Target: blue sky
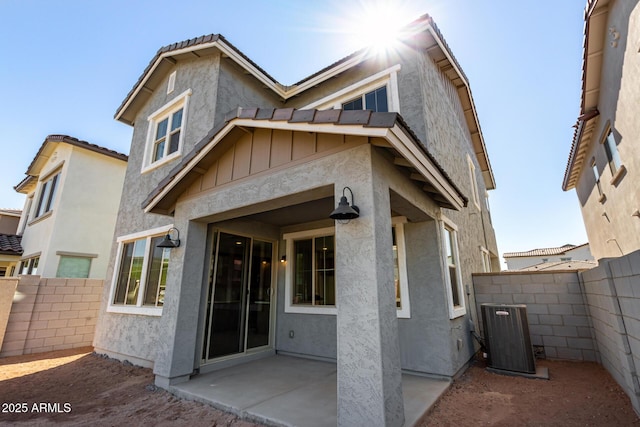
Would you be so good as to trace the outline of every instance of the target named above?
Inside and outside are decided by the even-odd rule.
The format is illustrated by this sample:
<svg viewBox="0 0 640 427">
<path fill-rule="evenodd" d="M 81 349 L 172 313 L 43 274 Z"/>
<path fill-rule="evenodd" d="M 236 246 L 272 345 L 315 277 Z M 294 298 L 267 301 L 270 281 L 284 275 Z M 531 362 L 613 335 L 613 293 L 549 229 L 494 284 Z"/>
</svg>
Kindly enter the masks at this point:
<svg viewBox="0 0 640 427">
<path fill-rule="evenodd" d="M 157 50 L 165 45 L 205 34 L 219 33 L 280 82 L 289 85 L 349 54 L 359 47 L 352 30 L 374 2 L 361 0 L 185 1 L 68 1 L 0 0 L 0 76 L 4 97 L 1 108 L 3 174 L 0 180 L 0 208 L 22 208 L 25 198 L 14 190 L 47 134 L 66 134 L 128 154 L 132 128 L 113 120 L 114 113 Z M 484 2 L 473 0 L 400 0 L 390 3 L 409 21 L 429 12 L 468 77 L 498 188 L 490 193 L 491 210 L 500 253 L 587 242 L 576 193 L 560 190 L 580 101 L 584 0 L 495 0 Z"/>
</svg>

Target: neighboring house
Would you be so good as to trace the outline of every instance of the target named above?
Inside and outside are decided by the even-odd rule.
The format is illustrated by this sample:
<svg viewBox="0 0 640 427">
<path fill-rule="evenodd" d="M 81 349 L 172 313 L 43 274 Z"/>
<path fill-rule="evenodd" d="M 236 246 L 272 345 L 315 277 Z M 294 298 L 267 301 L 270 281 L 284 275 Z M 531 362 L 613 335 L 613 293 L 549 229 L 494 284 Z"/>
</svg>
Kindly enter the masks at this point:
<svg viewBox="0 0 640 427">
<path fill-rule="evenodd" d="M 498 252 L 485 194 L 496 186 L 467 79 L 429 15 L 424 16 L 410 25 L 411 34 L 397 50 L 381 57 L 363 49 L 293 85 L 282 86 L 220 35 L 209 35 L 160 48 L 115 114 L 116 119 L 133 127 L 131 150 L 102 312 L 96 329 L 95 351 L 155 368 L 156 384 L 166 387 L 189 379 L 190 375 L 278 353 L 338 362 L 338 419 L 341 424 L 402 424 L 401 370 L 451 378 L 464 369 L 476 350 L 469 328 L 476 315 L 470 274 L 499 268 Z M 359 218 L 335 221 L 329 217 L 339 203 L 359 206 Z M 167 233 L 176 244 L 175 248 L 158 247 Z"/>
<path fill-rule="evenodd" d="M 23 252 L 21 245 L 21 236 L 13 234 L 0 234 L 0 277 L 6 277 L 13 276 L 15 272 L 21 256 Z"/>
<path fill-rule="evenodd" d="M 569 244 L 560 247 L 546 248 L 541 248 L 523 252 L 514 252 L 504 253 L 503 256 L 507 265 L 507 270 L 520 270 L 529 267 L 545 263 L 555 263 L 573 261 L 593 261 L 594 259 L 590 251 L 588 242 L 578 246 Z"/>
<path fill-rule="evenodd" d="M 16 235 L 22 211 L 14 209 L 0 209 L 0 277 L 11 276 L 13 275 L 20 260 L 20 256 L 22 255 L 21 236 Z"/>
<path fill-rule="evenodd" d="M 36 274 L 46 278 L 67 277 L 105 279 L 127 161 L 126 155 L 64 135 L 48 135 L 26 172 L 27 177 L 15 187 L 16 191 L 28 195 L 18 229 L 23 250 L 20 266 L 16 274 Z"/>
<path fill-rule="evenodd" d="M 608 0 L 589 0 L 585 12 L 585 26 L 581 105 L 563 185 L 565 191 L 575 188 L 579 200 L 592 253 L 596 259 L 622 256 L 640 249 L 640 193 L 637 186 L 640 181 L 640 123 L 638 119 L 640 92 L 640 69 L 637 64 L 640 35 L 640 8 L 637 0 L 622 1 Z"/>
<path fill-rule="evenodd" d="M 20 220 L 21 215 L 22 211 L 15 209 L 0 209 L 0 234 L 16 234 Z"/>
</svg>

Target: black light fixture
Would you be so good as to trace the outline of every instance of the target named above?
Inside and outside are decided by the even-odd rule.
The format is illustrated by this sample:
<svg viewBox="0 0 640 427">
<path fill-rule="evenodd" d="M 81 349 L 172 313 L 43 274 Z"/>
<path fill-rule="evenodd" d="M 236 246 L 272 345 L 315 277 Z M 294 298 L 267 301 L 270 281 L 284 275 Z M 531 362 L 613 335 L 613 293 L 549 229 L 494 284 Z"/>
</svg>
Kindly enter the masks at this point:
<svg viewBox="0 0 640 427">
<path fill-rule="evenodd" d="M 157 247 L 162 248 L 176 248 L 180 246 L 179 231 L 179 230 L 173 227 L 168 230 L 166 235 L 162 241 L 157 245 Z M 170 234 L 173 229 L 175 231 L 177 236 L 175 240 L 172 239 Z"/>
<path fill-rule="evenodd" d="M 343 187 L 343 194 L 341 198 L 337 208 L 330 214 L 330 218 L 336 220 L 340 222 L 345 221 L 344 223 L 348 222 L 352 219 L 359 218 L 359 209 L 354 202 L 354 198 L 352 190 L 348 187 Z M 350 206 L 345 195 L 345 190 L 348 189 L 351 194 L 351 200 L 354 205 Z"/>
</svg>

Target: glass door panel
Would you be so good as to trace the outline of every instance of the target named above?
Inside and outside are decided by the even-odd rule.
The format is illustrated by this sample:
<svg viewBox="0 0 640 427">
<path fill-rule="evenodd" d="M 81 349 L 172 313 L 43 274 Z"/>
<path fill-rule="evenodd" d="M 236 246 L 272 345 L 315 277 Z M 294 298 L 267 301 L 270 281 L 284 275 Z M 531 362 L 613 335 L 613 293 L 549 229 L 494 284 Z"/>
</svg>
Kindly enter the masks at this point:
<svg viewBox="0 0 640 427">
<path fill-rule="evenodd" d="M 269 345 L 269 337 L 271 302 L 272 252 L 272 244 L 267 242 L 258 241 L 254 241 L 251 259 L 251 276 L 249 286 L 249 308 L 247 330 L 247 349 Z"/>
<path fill-rule="evenodd" d="M 250 238 L 223 233 L 219 233 L 213 292 L 213 312 L 208 357 L 209 359 L 244 351 L 244 342 L 246 294 L 246 283 L 248 272 L 247 260 L 250 248 Z"/>
<path fill-rule="evenodd" d="M 207 299 L 207 310 L 205 314 L 205 335 L 203 343 L 203 359 L 208 360 L 244 352 L 250 349 L 269 345 L 270 327 L 273 244 L 222 232 L 214 232 L 209 284 Z"/>
</svg>

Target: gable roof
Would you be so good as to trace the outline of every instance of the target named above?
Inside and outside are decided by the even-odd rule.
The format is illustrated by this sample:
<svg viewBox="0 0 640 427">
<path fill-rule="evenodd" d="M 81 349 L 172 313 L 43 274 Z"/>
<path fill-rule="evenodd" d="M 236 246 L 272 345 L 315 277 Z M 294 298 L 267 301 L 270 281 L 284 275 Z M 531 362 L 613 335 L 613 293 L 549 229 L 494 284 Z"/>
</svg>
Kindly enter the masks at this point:
<svg viewBox="0 0 640 427">
<path fill-rule="evenodd" d="M 20 255 L 24 252 L 21 246 L 21 240 L 22 236 L 10 234 L 0 234 L 0 254 L 5 255 Z"/>
<path fill-rule="evenodd" d="M 56 143 L 64 143 L 104 155 L 113 158 L 124 161 L 128 161 L 128 156 L 113 150 L 103 147 L 66 135 L 59 135 L 56 134 L 47 136 L 38 151 L 25 173 L 27 176 L 13 188 L 17 191 L 24 193 L 29 192 L 32 186 L 34 185 L 42 167 L 49 159 L 54 150 Z"/>
<path fill-rule="evenodd" d="M 159 49 L 115 113 L 115 119 L 130 125 L 133 123 L 138 107 L 147 101 L 163 78 L 182 57 L 202 56 L 217 51 L 236 63 L 266 87 L 284 100 L 291 98 L 335 76 L 356 66 L 372 56 L 368 49 L 362 49 L 338 61 L 290 86 L 281 84 L 219 34 L 210 34 L 165 46 Z M 462 104 L 465 118 L 471 137 L 474 149 L 487 189 L 495 189 L 495 180 L 488 156 L 468 80 L 431 17 L 425 14 L 405 27 L 404 31 L 415 46 L 425 50 L 444 74 L 449 78 L 456 88 Z"/>
<path fill-rule="evenodd" d="M 223 122 L 212 129 L 153 190 L 141 206 L 146 212 L 167 213 L 180 195 L 201 173 L 201 163 L 205 163 L 213 148 L 235 128 L 263 128 L 310 132 L 355 135 L 385 138 L 389 143 L 387 148 L 393 151 L 395 156 L 405 158 L 402 167 L 408 168 L 422 178 L 416 179 L 424 184 L 424 190 L 441 206 L 458 210 L 467 205 L 468 200 L 407 125 L 398 113 L 379 113 L 366 110 L 349 111 L 337 110 L 297 110 L 292 108 L 278 109 L 244 109 L 240 108 L 229 113 Z"/>
<path fill-rule="evenodd" d="M 594 135 L 595 127 L 599 113 L 597 108 L 599 100 L 601 74 L 607 24 L 609 0 L 588 0 L 584 14 L 585 23 L 584 28 L 582 74 L 582 86 L 580 106 L 580 113 L 576 123 L 569 156 L 562 185 L 564 192 L 575 187 L 583 166 L 587 149 Z"/>
<path fill-rule="evenodd" d="M 528 257 L 545 256 L 558 255 L 564 254 L 570 251 L 587 246 L 590 243 L 586 243 L 579 245 L 567 244 L 560 247 L 544 248 L 534 249 L 529 251 L 523 252 L 516 252 L 504 253 L 503 256 L 505 258 Z"/>
</svg>

